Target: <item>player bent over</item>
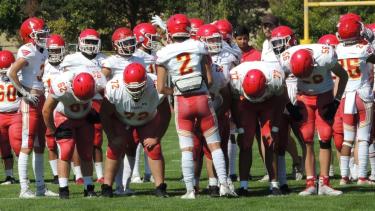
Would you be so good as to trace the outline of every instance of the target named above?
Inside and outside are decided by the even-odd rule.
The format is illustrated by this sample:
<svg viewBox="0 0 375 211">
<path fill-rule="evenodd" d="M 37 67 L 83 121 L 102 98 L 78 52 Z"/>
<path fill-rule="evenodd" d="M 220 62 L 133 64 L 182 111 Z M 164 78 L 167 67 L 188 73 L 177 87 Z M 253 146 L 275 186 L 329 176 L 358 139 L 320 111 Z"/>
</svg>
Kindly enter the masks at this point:
<svg viewBox="0 0 375 211">
<path fill-rule="evenodd" d="M 164 159 L 162 154 L 160 142 L 168 127 L 170 118 L 165 118 L 169 108 L 167 100 L 163 95 L 159 95 L 156 90 L 154 80 L 157 78 L 152 74 L 147 74 L 145 68 L 140 63 L 131 63 L 124 69 L 123 76 L 117 76 L 108 82 L 105 92 L 105 97 L 100 114 L 109 143 L 107 153 L 107 158 L 105 168 L 105 179 L 102 188 L 102 195 L 108 197 L 112 197 L 112 185 L 119 163 L 122 159 L 124 152 L 134 159 L 136 148 L 133 133 L 136 132 L 144 149 L 148 156 L 148 160 L 155 183 L 156 188 L 155 195 L 159 197 L 167 197 L 166 189 L 167 187 L 164 181 Z"/>
<path fill-rule="evenodd" d="M 92 106 L 92 100 L 94 96 L 99 90 L 104 88 L 106 81 L 104 75 L 95 75 L 95 79 L 91 74 L 86 72 L 76 73 L 69 71 L 63 73 L 52 81 L 50 93 L 43 108 L 43 117 L 49 132 L 48 136 L 54 136 L 58 145 L 59 151 L 58 169 L 59 183 L 59 195 L 61 199 L 69 199 L 68 181 L 70 162 L 72 158 L 75 146 L 81 159 L 82 171 L 84 182 L 84 197 L 92 197 L 96 196 L 91 175 L 93 171 L 92 158 L 92 154 L 94 138 L 94 125 L 89 123 Z"/>
</svg>

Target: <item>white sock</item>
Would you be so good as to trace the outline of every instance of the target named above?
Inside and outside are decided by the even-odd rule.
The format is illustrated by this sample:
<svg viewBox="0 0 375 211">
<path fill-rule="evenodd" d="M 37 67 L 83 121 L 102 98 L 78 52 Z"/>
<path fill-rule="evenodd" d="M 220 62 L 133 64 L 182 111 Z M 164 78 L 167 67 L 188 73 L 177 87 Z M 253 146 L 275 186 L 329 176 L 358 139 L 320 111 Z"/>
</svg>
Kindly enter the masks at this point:
<svg viewBox="0 0 375 211">
<path fill-rule="evenodd" d="M 373 142 L 369 147 L 369 158 L 371 170 L 371 175 L 374 175 L 375 177 L 375 145 Z"/>
<path fill-rule="evenodd" d="M 360 141 L 358 144 L 358 168 L 359 166 L 358 177 L 361 178 L 367 178 L 367 168 L 369 153 L 369 143 L 366 141 Z"/>
<path fill-rule="evenodd" d="M 272 188 L 279 188 L 279 182 L 275 181 L 271 181 L 270 184 L 270 190 L 272 190 Z"/>
<path fill-rule="evenodd" d="M 95 163 L 95 168 L 96 174 L 98 179 L 103 178 L 103 163 L 101 162 L 95 162 L 94 165 Z"/>
<path fill-rule="evenodd" d="M 53 176 L 54 176 L 58 175 L 57 170 L 57 159 L 53 160 L 49 160 L 49 162 L 52 172 Z"/>
<path fill-rule="evenodd" d="M 7 177 L 10 176 L 8 177 L 13 177 L 13 169 L 9 169 L 5 170 L 5 172 Z"/>
<path fill-rule="evenodd" d="M 342 177 L 348 177 L 349 175 L 349 163 L 350 157 L 348 156 L 342 156 L 341 154 L 340 159 L 340 172 Z"/>
<path fill-rule="evenodd" d="M 182 151 L 181 165 L 182 169 L 183 176 L 187 191 L 190 191 L 194 189 L 193 181 L 194 179 L 194 168 L 193 153 L 189 151 Z"/>
<path fill-rule="evenodd" d="M 140 177 L 140 157 L 143 149 L 142 144 L 139 143 L 137 146 L 135 160 L 134 167 L 132 175 L 132 177 Z"/>
<path fill-rule="evenodd" d="M 68 185 L 68 178 L 60 178 L 58 179 L 59 181 L 59 187 L 61 188 L 69 186 Z"/>
<path fill-rule="evenodd" d="M 215 150 L 211 151 L 213 163 L 219 180 L 220 184 L 227 184 L 227 179 L 225 162 L 224 155 L 221 149 L 220 148 Z"/>
<path fill-rule="evenodd" d="M 43 153 L 37 153 L 33 152 L 33 163 L 32 161 L 36 185 L 38 187 L 44 186 L 44 162 Z"/>
<path fill-rule="evenodd" d="M 232 144 L 229 139 L 228 150 L 229 166 L 229 175 L 237 174 L 236 173 L 236 166 L 237 150 L 237 144 Z"/>
<path fill-rule="evenodd" d="M 359 179 L 358 178 L 358 166 L 359 165 L 355 164 L 353 166 L 352 178 L 355 180 Z"/>
<path fill-rule="evenodd" d="M 210 176 L 209 181 L 209 186 L 218 186 L 218 182 L 217 178 L 213 177 L 212 179 Z"/>
<path fill-rule="evenodd" d="M 247 180 L 245 181 L 240 181 L 240 188 L 248 189 L 248 181 Z"/>
<path fill-rule="evenodd" d="M 145 174 L 150 175 L 151 175 L 151 172 L 148 161 L 148 157 L 147 153 L 144 153 L 144 170 Z"/>
<path fill-rule="evenodd" d="M 94 184 L 93 183 L 92 177 L 90 176 L 85 176 L 83 177 L 85 189 L 87 190 L 87 186 L 90 185 Z"/>
<path fill-rule="evenodd" d="M 285 157 L 286 156 L 280 156 L 279 154 L 278 159 L 278 161 L 277 166 L 278 164 L 277 171 L 278 178 L 280 185 L 284 185 L 287 184 L 286 166 Z"/>
<path fill-rule="evenodd" d="M 74 165 L 73 170 L 75 173 L 75 178 L 76 180 L 83 177 L 82 174 L 80 166 L 75 166 Z"/>
<path fill-rule="evenodd" d="M 133 157 L 125 155 L 123 162 L 124 164 L 123 170 L 122 183 L 125 189 L 128 189 L 129 187 L 130 182 L 132 173 L 134 166 L 135 161 L 135 157 Z"/>
<path fill-rule="evenodd" d="M 22 152 L 20 152 L 18 160 L 18 170 L 20 185 L 22 190 L 28 189 L 29 186 L 28 185 L 27 173 L 28 157 L 30 156 Z"/>
<path fill-rule="evenodd" d="M 120 162 L 117 172 L 115 177 L 116 189 L 123 189 L 122 179 L 123 175 L 123 166 L 124 166 L 123 162 Z"/>
</svg>

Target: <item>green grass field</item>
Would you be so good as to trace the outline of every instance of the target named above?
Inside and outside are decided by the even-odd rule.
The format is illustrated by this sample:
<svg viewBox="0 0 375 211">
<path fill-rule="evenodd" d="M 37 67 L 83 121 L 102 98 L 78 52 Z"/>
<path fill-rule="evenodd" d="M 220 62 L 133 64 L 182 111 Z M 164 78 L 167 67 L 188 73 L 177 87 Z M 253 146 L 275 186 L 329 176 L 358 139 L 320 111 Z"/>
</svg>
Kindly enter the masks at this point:
<svg viewBox="0 0 375 211">
<path fill-rule="evenodd" d="M 161 199 L 153 196 L 153 184 L 149 183 L 141 184 L 131 184 L 131 188 L 135 190 L 137 194 L 131 197 L 103 198 L 83 198 L 83 186 L 78 186 L 72 183 L 70 185 L 71 199 L 67 200 L 60 200 L 56 198 L 42 198 L 23 200 L 18 199 L 19 189 L 19 185 L 0 186 L 0 210 L 48 210 L 52 211 L 59 210 L 189 210 L 202 210 L 206 209 L 213 210 L 280 210 L 375 210 L 375 186 L 361 186 L 351 185 L 344 187 L 338 187 L 338 178 L 332 180 L 332 185 L 343 191 L 345 195 L 337 197 L 322 197 L 318 196 L 308 197 L 301 197 L 296 194 L 304 188 L 304 181 L 297 182 L 289 179 L 289 183 L 293 193 L 288 196 L 274 197 L 267 197 L 267 193 L 268 183 L 261 183 L 256 181 L 264 175 L 264 170 L 257 152 L 256 146 L 254 146 L 254 160 L 251 172 L 254 178 L 249 184 L 251 192 L 250 196 L 235 199 L 219 198 L 211 198 L 206 195 L 199 195 L 197 199 L 187 201 L 179 199 L 184 192 L 184 184 L 178 180 L 181 176 L 180 157 L 180 153 L 173 120 L 170 127 L 163 140 L 163 150 L 166 161 L 166 181 L 168 185 L 168 191 L 171 198 Z M 47 181 L 51 180 L 50 168 L 46 157 L 45 164 L 46 174 L 45 176 Z M 207 186 L 207 178 L 204 170 L 203 171 L 201 189 Z M 289 155 L 287 155 L 287 163 L 289 177 L 291 172 L 291 163 Z M 57 185 L 48 184 L 48 188 L 55 191 L 59 190 Z M 4 172 L 0 170 L 0 178 L 4 179 Z M 96 190 L 100 191 L 100 185 L 96 183 Z M 29 171 L 29 177 L 33 178 L 31 168 Z M 18 178 L 17 169 L 17 165 L 15 165 L 15 174 Z M 338 169 L 336 164 L 336 176 L 338 173 Z M 240 185 L 235 182 L 236 188 Z M 34 190 L 34 184 L 30 185 Z"/>
</svg>

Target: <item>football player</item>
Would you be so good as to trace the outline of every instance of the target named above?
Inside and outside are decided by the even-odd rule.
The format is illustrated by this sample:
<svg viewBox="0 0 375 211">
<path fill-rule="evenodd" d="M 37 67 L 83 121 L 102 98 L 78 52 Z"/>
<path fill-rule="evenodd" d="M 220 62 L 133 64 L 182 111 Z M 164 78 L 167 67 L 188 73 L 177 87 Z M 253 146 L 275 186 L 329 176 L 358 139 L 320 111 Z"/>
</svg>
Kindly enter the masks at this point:
<svg viewBox="0 0 375 211">
<path fill-rule="evenodd" d="M 151 171 L 155 180 L 155 187 L 156 185 L 155 195 L 159 197 L 168 197 L 166 190 L 167 186 L 164 182 L 164 160 L 160 142 L 168 127 L 170 119 L 165 118 L 165 112 L 169 110 L 169 106 L 168 102 L 164 96 L 158 94 L 155 85 L 155 75 L 151 74 L 147 74 L 143 65 L 138 63 L 132 63 L 127 66 L 123 72 L 123 76 L 117 76 L 108 82 L 105 92 L 105 98 L 100 115 L 102 119 L 104 128 L 108 138 L 109 143 L 107 153 L 105 176 L 105 181 L 102 187 L 102 196 L 113 197 L 112 188 L 112 184 L 116 173 L 119 160 L 122 160 L 122 156 L 124 152 L 134 159 L 136 145 L 134 148 L 134 132 L 136 132 L 145 151 L 148 155 L 148 160 Z"/>
<path fill-rule="evenodd" d="M 372 118 L 373 100 L 372 83 L 373 73 L 369 68 L 368 62 L 374 64 L 375 60 L 374 50 L 372 46 L 363 40 L 360 34 L 361 30 L 361 23 L 353 19 L 348 19 L 338 22 L 338 35 L 341 43 L 336 48 L 337 56 L 342 67 L 347 71 L 349 78 L 340 106 L 339 112 L 341 112 L 343 123 L 344 142 L 342 144 L 340 161 L 341 179 L 340 184 L 347 184 L 349 181 L 349 163 L 351 150 L 357 138 L 358 141 L 358 184 L 366 184 L 371 181 L 367 180 L 367 163 L 369 155 L 369 146 Z"/>
<path fill-rule="evenodd" d="M 41 70 L 47 57 L 46 43 L 49 32 L 43 20 L 36 17 L 32 17 L 25 20 L 20 27 L 20 34 L 24 44 L 19 49 L 17 55 L 17 59 L 8 72 L 8 76 L 13 85 L 22 96 L 20 108 L 22 115 L 22 143 L 18 163 L 18 168 L 21 190 L 19 198 L 32 198 L 36 196 L 56 196 L 57 194 L 50 191 L 46 188 L 44 181 L 44 175 L 43 154 L 45 145 L 44 140 L 45 130 L 45 126 L 43 122 L 41 111 L 45 100 L 43 83 L 41 79 Z M 29 155 L 34 148 L 33 159 L 34 165 L 33 165 L 37 189 L 35 194 L 29 189 L 29 185 L 27 177 L 28 163 Z M 22 79 L 19 78 L 18 73 L 21 73 Z"/>
<path fill-rule="evenodd" d="M 46 136 L 54 137 L 57 143 L 59 150 L 58 170 L 59 180 L 59 195 L 60 199 L 69 199 L 69 193 L 68 182 L 70 162 L 76 146 L 81 161 L 82 171 L 84 182 L 84 197 L 95 197 L 96 195 L 92 179 L 93 167 L 92 159 L 93 155 L 94 133 L 94 126 L 91 122 L 91 118 L 95 118 L 95 112 L 92 108 L 94 95 L 104 89 L 106 83 L 106 79 L 101 73 L 93 75 L 89 69 L 87 72 L 80 72 L 69 71 L 62 73 L 52 81 L 49 95 L 43 108 L 43 115 L 44 121 L 48 129 Z"/>
<path fill-rule="evenodd" d="M 213 109 L 213 105 L 208 93 L 208 89 L 212 84 L 212 76 L 207 49 L 202 42 L 190 39 L 190 23 L 186 15 L 181 14 L 177 14 L 170 17 L 167 22 L 167 28 L 168 36 L 172 43 L 163 48 L 157 52 L 157 63 L 158 67 L 157 72 L 157 88 L 159 93 L 167 95 L 174 95 L 174 106 L 176 117 L 176 127 L 179 138 L 180 148 L 182 152 L 182 170 L 187 191 L 182 197 L 184 199 L 195 199 L 194 180 L 193 141 L 194 126 L 197 120 L 212 155 L 213 161 L 220 183 L 220 195 L 227 196 L 237 196 L 233 189 L 229 187 L 227 179 L 224 156 L 223 152 L 220 147 L 220 136 L 218 130 L 217 119 Z M 166 86 L 168 75 L 170 75 L 174 88 Z"/>
<path fill-rule="evenodd" d="M 17 96 L 16 90 L 6 75 L 6 73 L 11 66 L 15 61 L 13 54 L 9 50 L 0 51 L 0 117 L 1 121 L 0 126 L 0 154 L 2 158 L 4 163 L 5 171 L 6 178 L 2 185 L 8 184 L 12 184 L 17 183 L 13 175 L 13 161 L 12 148 L 18 158 L 21 145 L 22 121 L 21 113 L 17 112 L 20 104 L 21 98 Z"/>
<path fill-rule="evenodd" d="M 196 35 L 198 30 L 201 26 L 205 24 L 204 20 L 203 20 L 199 18 L 190 18 L 189 20 L 191 24 L 191 38 L 193 39 L 197 39 Z"/>
<path fill-rule="evenodd" d="M 333 189 L 330 185 L 329 180 L 329 169 L 331 157 L 331 147 L 332 125 L 333 119 L 343 94 L 348 77 L 346 73 L 338 63 L 336 54 L 334 50 L 331 46 L 318 44 L 302 45 L 290 47 L 290 37 L 273 37 L 271 41 L 275 54 L 279 56 L 280 63 L 285 72 L 293 74 L 297 79 L 297 92 L 295 98 L 295 104 L 291 103 L 286 106 L 292 117 L 297 123 L 301 134 L 306 145 L 307 154 L 305 159 L 306 179 L 306 189 L 298 194 L 304 196 L 316 194 L 323 195 L 342 195 L 341 191 Z M 315 185 L 316 180 L 314 148 L 313 145 L 315 130 L 316 129 L 318 133 L 320 148 L 319 160 L 320 164 L 320 170 L 318 190 Z M 331 75 L 331 71 L 338 77 L 339 81 L 337 91 L 333 97 L 333 81 Z"/>
<path fill-rule="evenodd" d="M 66 56 L 60 66 L 65 71 L 81 72 L 82 71 L 90 71 L 94 74 L 100 74 L 101 69 L 102 65 L 101 63 L 105 58 L 104 54 L 100 53 L 101 41 L 99 33 L 93 29 L 84 29 L 80 34 L 78 40 L 78 47 L 80 52 L 73 53 Z M 99 115 L 97 115 L 97 118 L 91 120 L 95 127 L 94 144 L 93 156 L 95 165 L 95 170 L 97 177 L 97 182 L 102 183 L 104 179 L 103 175 L 103 171 L 102 160 L 103 160 L 102 145 L 103 138 L 102 137 L 102 126 L 100 123 Z M 98 93 L 94 99 L 92 108 L 98 113 L 100 109 L 100 106 L 102 98 Z M 78 170 L 79 174 L 79 166 L 73 167 Z M 79 179 L 78 175 L 75 180 Z"/>
</svg>

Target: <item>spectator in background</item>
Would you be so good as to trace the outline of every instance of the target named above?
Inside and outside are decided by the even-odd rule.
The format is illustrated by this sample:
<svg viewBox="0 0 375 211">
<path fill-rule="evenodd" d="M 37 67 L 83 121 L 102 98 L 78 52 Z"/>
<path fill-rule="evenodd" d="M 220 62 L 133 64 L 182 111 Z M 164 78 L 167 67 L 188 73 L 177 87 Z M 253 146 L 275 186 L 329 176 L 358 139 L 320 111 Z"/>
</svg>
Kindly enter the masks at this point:
<svg viewBox="0 0 375 211">
<path fill-rule="evenodd" d="M 269 41 L 271 38 L 271 31 L 278 26 L 279 26 L 279 18 L 271 14 L 268 14 L 263 17 L 262 16 L 261 22 L 262 26 L 262 30 L 266 38 L 266 39 L 263 43 L 261 57 L 263 62 L 264 61 L 268 61 L 272 60 L 273 61 L 277 61 L 277 59 L 269 42 Z"/>
<path fill-rule="evenodd" d="M 242 52 L 241 63 L 247 61 L 260 61 L 261 59 L 261 52 L 249 45 L 249 31 L 246 27 L 242 26 L 238 26 L 234 31 L 234 37 L 237 44 L 241 50 Z"/>
</svg>

